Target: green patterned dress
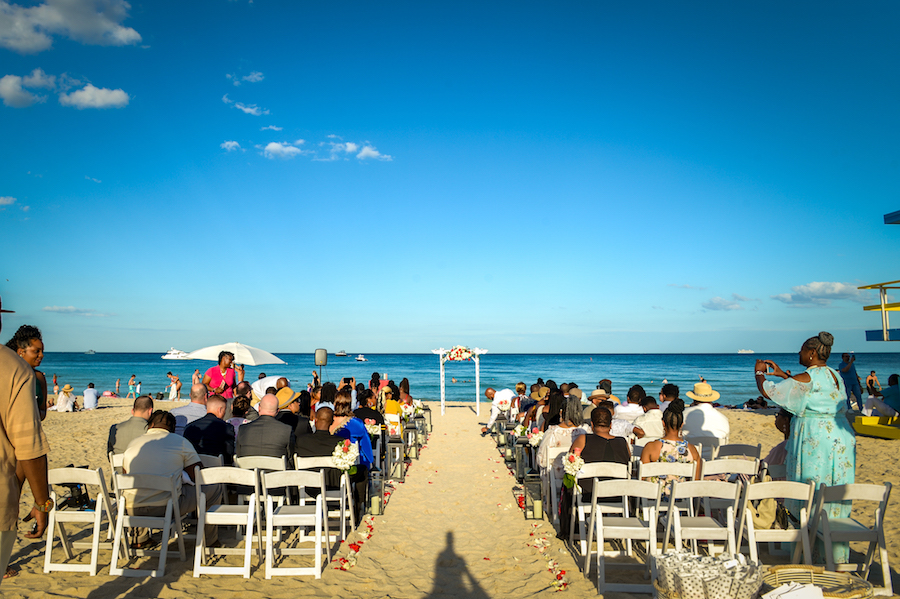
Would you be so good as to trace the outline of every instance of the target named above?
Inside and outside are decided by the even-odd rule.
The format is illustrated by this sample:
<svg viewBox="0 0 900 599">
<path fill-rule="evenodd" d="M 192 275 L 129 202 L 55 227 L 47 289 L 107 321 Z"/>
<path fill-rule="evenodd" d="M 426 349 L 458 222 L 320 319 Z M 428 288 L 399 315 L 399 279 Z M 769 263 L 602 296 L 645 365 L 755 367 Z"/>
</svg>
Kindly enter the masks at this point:
<svg viewBox="0 0 900 599">
<path fill-rule="evenodd" d="M 802 383 L 790 378 L 778 383 L 766 381 L 763 387 L 767 395 L 775 402 L 793 414 L 790 435 L 787 442 L 786 478 L 790 481 L 805 482 L 813 481 L 817 488 L 822 483 L 832 486 L 853 483 L 855 479 L 856 446 L 855 433 L 845 416 L 846 394 L 843 382 L 838 373 L 827 366 L 807 368 L 810 379 L 810 383 Z M 851 508 L 849 502 L 827 503 L 824 507 L 830 518 L 849 518 Z M 834 544 L 834 559 L 836 563 L 846 563 L 849 558 L 849 546 L 845 543 Z M 799 502 L 789 501 L 785 504 L 795 517 L 799 517 Z M 817 552 L 821 554 L 821 545 L 817 543 Z"/>
</svg>

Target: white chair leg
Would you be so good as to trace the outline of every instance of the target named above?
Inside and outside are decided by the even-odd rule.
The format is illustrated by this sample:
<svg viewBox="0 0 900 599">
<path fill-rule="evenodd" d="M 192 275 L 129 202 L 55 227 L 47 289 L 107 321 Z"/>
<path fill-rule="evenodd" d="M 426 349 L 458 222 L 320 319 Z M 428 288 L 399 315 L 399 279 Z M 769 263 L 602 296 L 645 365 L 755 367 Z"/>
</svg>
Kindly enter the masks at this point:
<svg viewBox="0 0 900 599">
<path fill-rule="evenodd" d="M 878 542 L 880 553 L 881 564 L 884 582 L 884 587 L 887 595 L 893 595 L 891 575 L 889 564 L 888 552 L 886 546 L 886 542 L 883 529 L 879 529 L 878 536 Z"/>
<path fill-rule="evenodd" d="M 173 505 L 171 499 L 167 505 L 165 519 L 164 529 L 162 535 L 162 541 L 160 549 L 158 568 L 157 568 L 155 576 L 158 577 L 164 577 L 165 566 L 170 538 L 170 534 L 172 531 L 173 511 Z"/>
<path fill-rule="evenodd" d="M 272 499 L 270 495 L 266 499 L 267 503 L 266 510 L 266 540 L 265 563 L 265 578 L 268 580 L 272 579 L 273 557 L 274 548 L 273 543 L 273 518 Z"/>
<path fill-rule="evenodd" d="M 119 550 L 120 544 L 128 542 L 123 537 L 125 506 L 123 501 L 120 501 L 119 504 L 114 538 L 113 551 L 110 566 L 110 576 L 120 576 L 123 571 L 118 565 Z"/>
<path fill-rule="evenodd" d="M 102 519 L 103 510 L 100 501 L 97 501 L 95 505 L 95 518 L 92 539 L 90 570 L 90 576 L 97 576 L 99 554 L 100 536 L 100 530 Z"/>
</svg>

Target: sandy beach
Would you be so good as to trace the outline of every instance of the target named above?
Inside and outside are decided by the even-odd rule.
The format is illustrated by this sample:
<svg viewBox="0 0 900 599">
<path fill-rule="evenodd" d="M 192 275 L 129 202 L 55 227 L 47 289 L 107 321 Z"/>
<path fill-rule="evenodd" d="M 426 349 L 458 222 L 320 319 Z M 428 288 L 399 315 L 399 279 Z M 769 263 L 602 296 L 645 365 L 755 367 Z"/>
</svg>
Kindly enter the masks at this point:
<svg viewBox="0 0 900 599">
<path fill-rule="evenodd" d="M 487 419 L 485 405 L 478 419 L 472 403 L 451 404 L 442 418 L 439 405 L 434 403 L 434 430 L 419 460 L 412 461 L 405 483 L 397 483 L 383 515 L 373 519 L 368 540 L 358 530 L 350 542 L 362 541 L 355 565 L 345 570 L 336 569 L 337 561 L 327 567 L 321 581 L 311 578 L 266 580 L 255 559 L 250 581 L 234 576 L 192 576 L 193 554 L 190 544 L 187 563 L 172 554 L 163 579 L 127 579 L 108 576 L 109 551 L 101 551 L 99 576 L 57 572 L 43 575 L 43 542 L 24 539 L 28 524 L 22 524 L 11 563 L 21 570 L 20 576 L 2 582 L 4 598 L 70 597 L 85 598 L 106 597 L 294 597 L 299 592 L 312 597 L 353 596 L 407 598 L 468 596 L 472 597 L 543 596 L 556 593 L 556 574 L 564 570 L 568 594 L 595 595 L 595 576 L 586 581 L 564 543 L 556 538 L 548 521 L 537 527 L 525 520 L 512 492 L 516 484 L 490 439 L 480 437 L 478 423 Z M 44 424 L 51 446 L 50 469 L 73 464 L 108 470 L 105 454 L 108 427 L 129 417 L 131 401 L 103 399 L 102 408 L 92 412 L 49 414 Z M 900 447 L 895 442 L 858 436 L 857 483 L 900 482 L 897 463 L 889 457 Z M 731 423 L 733 443 L 762 443 L 763 455 L 781 439 L 771 414 L 724 410 Z M 900 488 L 893 494 L 887 518 L 887 537 L 895 588 L 900 586 Z M 640 573 L 625 571 L 614 579 L 640 582 Z M 21 500 L 21 515 L 33 501 L 27 488 Z M 550 544 L 542 553 L 531 545 L 545 536 Z M 157 402 L 157 407 L 170 409 L 183 403 Z M 612 592 L 608 597 L 647 597 Z M 337 556 L 346 556 L 349 550 L 343 546 Z"/>
</svg>

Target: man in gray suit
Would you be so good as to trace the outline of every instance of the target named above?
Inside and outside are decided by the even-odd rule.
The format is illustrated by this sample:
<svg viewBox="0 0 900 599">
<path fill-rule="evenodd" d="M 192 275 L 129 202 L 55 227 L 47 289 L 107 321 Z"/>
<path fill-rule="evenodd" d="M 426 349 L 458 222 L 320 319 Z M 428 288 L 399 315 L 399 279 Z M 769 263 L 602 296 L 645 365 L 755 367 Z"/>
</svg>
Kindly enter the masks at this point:
<svg viewBox="0 0 900 599">
<path fill-rule="evenodd" d="M 131 441 L 145 433 L 148 427 L 148 421 L 153 409 L 153 401 L 148 395 L 142 395 L 135 399 L 132 410 L 132 417 L 125 421 L 111 426 L 109 432 L 107 448 L 108 453 L 120 454 L 124 453 Z"/>
<path fill-rule="evenodd" d="M 280 457 L 287 456 L 290 461 L 294 452 L 295 440 L 295 435 L 292 427 L 277 420 L 274 416 L 277 414 L 279 401 L 275 395 L 267 394 L 261 400 L 257 406 L 259 414 L 257 419 L 240 426 L 237 431 L 236 450 L 235 455 L 239 457 L 248 456 L 265 456 Z"/>
</svg>

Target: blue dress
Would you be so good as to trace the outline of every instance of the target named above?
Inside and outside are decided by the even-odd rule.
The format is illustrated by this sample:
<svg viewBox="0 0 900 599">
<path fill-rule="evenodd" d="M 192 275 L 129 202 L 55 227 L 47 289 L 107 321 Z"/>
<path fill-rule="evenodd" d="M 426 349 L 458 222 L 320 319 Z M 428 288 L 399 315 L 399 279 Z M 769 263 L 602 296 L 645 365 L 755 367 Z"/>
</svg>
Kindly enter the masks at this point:
<svg viewBox="0 0 900 599">
<path fill-rule="evenodd" d="M 846 392 L 841 376 L 834 369 L 824 366 L 807 368 L 810 383 L 802 383 L 790 378 L 776 384 L 765 380 L 763 387 L 766 393 L 773 401 L 793 414 L 790 435 L 787 441 L 787 480 L 806 483 L 813 480 L 817 488 L 822 482 L 830 486 L 855 483 L 856 434 L 845 416 L 846 404 Z M 850 501 L 824 504 L 829 518 L 848 518 L 851 511 Z M 849 546 L 845 543 L 835 543 L 834 548 L 834 559 L 836 563 L 847 563 L 849 559 Z M 799 517 L 799 501 L 789 501 L 785 504 L 795 517 Z M 817 542 L 817 548 L 821 553 L 821 546 Z"/>
<path fill-rule="evenodd" d="M 363 422 L 358 417 L 353 417 L 343 426 L 334 433 L 337 436 L 359 444 L 359 460 L 361 465 L 370 468 L 373 461 L 373 452 L 370 438 Z"/>
</svg>

